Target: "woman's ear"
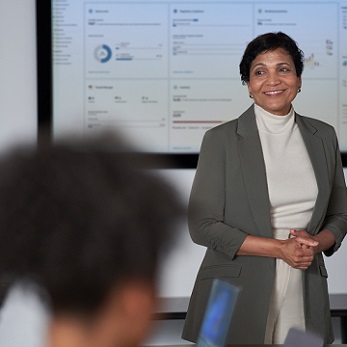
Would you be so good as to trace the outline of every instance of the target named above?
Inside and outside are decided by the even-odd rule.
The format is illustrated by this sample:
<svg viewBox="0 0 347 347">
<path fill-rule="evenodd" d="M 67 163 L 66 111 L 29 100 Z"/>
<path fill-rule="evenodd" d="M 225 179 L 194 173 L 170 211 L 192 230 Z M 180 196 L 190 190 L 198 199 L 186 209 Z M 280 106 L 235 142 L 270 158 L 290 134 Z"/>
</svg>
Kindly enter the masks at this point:
<svg viewBox="0 0 347 347">
<path fill-rule="evenodd" d="M 135 318 L 142 314 L 144 316 L 151 318 L 155 305 L 155 292 L 154 287 L 152 284 L 142 281 L 132 281 L 124 284 L 121 289 L 117 291 L 119 305 L 124 315 Z"/>
<path fill-rule="evenodd" d="M 100 311 L 98 320 L 100 324 L 99 327 L 106 340 L 113 341 L 114 346 L 138 346 L 146 337 L 150 330 L 152 316 L 154 312 L 156 299 L 154 285 L 145 281 L 127 281 L 121 285 L 116 287 L 110 291 L 108 298 L 105 302 L 103 307 Z"/>
<path fill-rule="evenodd" d="M 298 76 L 298 91 L 301 91 L 302 85 L 302 77 L 300 76 Z"/>
</svg>

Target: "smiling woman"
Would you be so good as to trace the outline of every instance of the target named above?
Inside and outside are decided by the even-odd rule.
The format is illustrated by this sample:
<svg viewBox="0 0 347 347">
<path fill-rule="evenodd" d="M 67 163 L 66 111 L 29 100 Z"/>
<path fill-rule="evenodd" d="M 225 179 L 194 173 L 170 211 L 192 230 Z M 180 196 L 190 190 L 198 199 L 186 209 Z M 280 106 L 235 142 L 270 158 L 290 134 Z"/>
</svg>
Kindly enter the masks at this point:
<svg viewBox="0 0 347 347">
<path fill-rule="evenodd" d="M 192 294 L 182 337 L 195 343 L 213 279 L 220 278 L 242 288 L 226 344 L 283 344 L 289 330 L 294 327 L 312 331 L 322 337 L 326 343 L 332 343 L 333 336 L 331 328 L 327 282 L 327 274 L 322 253 L 330 256 L 338 250 L 347 231 L 347 198 L 340 154 L 334 129 L 326 123 L 296 114 L 291 103 L 301 89 L 304 54 L 289 36 L 280 32 L 265 34 L 257 37 L 247 46 L 240 64 L 241 81 L 247 85 L 254 104 L 238 118 L 207 131 L 204 137 L 189 203 L 189 229 L 193 241 L 207 248 Z"/>
</svg>

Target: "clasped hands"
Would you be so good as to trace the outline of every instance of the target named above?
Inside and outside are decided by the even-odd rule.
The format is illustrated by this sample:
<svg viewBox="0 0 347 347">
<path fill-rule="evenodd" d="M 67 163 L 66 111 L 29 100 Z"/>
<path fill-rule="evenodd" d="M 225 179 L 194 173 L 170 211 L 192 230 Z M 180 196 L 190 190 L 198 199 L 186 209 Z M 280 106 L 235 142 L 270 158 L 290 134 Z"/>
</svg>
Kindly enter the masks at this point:
<svg viewBox="0 0 347 347">
<path fill-rule="evenodd" d="M 308 233 L 304 230 L 295 230 L 291 229 L 290 233 L 293 237 L 283 240 L 282 249 L 282 260 L 292 267 L 297 269 L 306 270 L 311 264 L 314 258 L 315 250 L 318 245 L 318 241 L 315 240 L 313 236 Z"/>
</svg>

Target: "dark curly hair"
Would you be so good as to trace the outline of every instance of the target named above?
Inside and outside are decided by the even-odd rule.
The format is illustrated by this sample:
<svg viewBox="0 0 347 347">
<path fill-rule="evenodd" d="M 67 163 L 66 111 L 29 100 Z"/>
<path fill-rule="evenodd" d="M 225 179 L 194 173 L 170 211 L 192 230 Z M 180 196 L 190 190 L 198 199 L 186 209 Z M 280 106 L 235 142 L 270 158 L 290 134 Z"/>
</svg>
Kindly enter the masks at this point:
<svg viewBox="0 0 347 347">
<path fill-rule="evenodd" d="M 259 54 L 281 48 L 286 51 L 292 57 L 296 70 L 296 74 L 298 77 L 302 75 L 304 64 L 304 55 L 303 50 L 299 49 L 295 41 L 290 37 L 282 32 L 278 32 L 276 33 L 269 33 L 263 34 L 258 36 L 248 44 L 246 48 L 239 66 L 241 78 L 242 83 L 245 84 L 249 82 L 250 76 L 250 68 L 253 61 Z"/>
<path fill-rule="evenodd" d="M 133 167 L 138 164 L 131 153 L 109 153 L 96 149 L 92 151 L 80 144 L 75 147 L 71 145 L 55 145 L 36 150 L 17 150 L 1 161 L 0 182 L 0 274 L 3 282 L 29 277 L 39 283 L 50 295 L 53 312 L 71 312 L 92 313 L 100 306 L 113 287 L 125 280 L 142 279 L 154 284 L 161 253 L 170 247 L 177 232 L 174 223 L 182 212 L 180 204 L 173 189 L 161 179 L 142 167 Z M 108 145 L 108 151 L 113 146 Z"/>
</svg>

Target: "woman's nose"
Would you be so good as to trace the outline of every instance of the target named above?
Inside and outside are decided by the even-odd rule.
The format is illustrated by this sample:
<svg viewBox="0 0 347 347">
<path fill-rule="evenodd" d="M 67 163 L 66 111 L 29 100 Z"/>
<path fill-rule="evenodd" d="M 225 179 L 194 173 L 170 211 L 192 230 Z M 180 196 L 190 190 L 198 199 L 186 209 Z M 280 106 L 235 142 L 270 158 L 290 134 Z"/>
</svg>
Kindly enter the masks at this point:
<svg viewBox="0 0 347 347">
<path fill-rule="evenodd" d="M 280 80 L 277 74 L 275 73 L 268 73 L 267 80 L 267 84 L 270 85 L 276 85 L 281 82 L 280 81 Z"/>
</svg>

